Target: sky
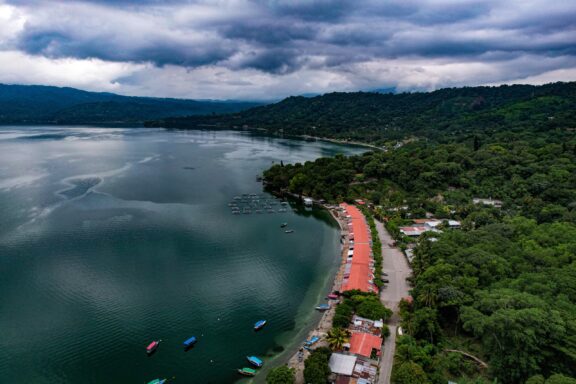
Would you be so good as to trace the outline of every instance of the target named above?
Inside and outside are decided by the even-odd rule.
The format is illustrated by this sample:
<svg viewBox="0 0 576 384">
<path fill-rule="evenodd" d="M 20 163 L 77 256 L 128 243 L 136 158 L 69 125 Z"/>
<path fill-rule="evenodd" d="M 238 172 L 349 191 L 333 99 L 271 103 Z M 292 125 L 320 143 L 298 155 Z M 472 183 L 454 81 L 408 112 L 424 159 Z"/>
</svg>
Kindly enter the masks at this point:
<svg viewBox="0 0 576 384">
<path fill-rule="evenodd" d="M 128 95 L 204 99 L 273 100 L 292 95 L 394 88 L 398 91 L 425 91 L 439 88 L 514 83 L 535 84 L 576 80 L 576 0 L 212 0 L 0 0 L 0 83 L 66 86 Z"/>
</svg>

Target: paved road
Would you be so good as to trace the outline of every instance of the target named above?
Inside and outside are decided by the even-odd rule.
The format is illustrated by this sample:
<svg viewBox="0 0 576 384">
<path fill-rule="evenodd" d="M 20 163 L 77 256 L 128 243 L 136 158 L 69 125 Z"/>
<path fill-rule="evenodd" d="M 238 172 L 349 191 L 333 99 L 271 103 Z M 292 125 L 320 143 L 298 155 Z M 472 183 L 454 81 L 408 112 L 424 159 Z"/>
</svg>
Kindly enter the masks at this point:
<svg viewBox="0 0 576 384">
<path fill-rule="evenodd" d="M 390 380 L 395 350 L 396 335 L 396 331 L 400 321 L 398 304 L 402 298 L 408 296 L 410 287 L 405 279 L 411 275 L 411 269 L 404 255 L 399 249 L 387 246 L 394 241 L 389 234 L 381 222 L 375 221 L 376 225 L 382 245 L 383 261 L 383 272 L 387 273 L 389 282 L 386 288 L 382 289 L 380 297 L 383 304 L 393 310 L 394 314 L 390 320 L 389 325 L 391 336 L 386 339 L 383 348 L 382 357 L 380 363 L 380 372 L 378 384 L 389 384 Z"/>
</svg>

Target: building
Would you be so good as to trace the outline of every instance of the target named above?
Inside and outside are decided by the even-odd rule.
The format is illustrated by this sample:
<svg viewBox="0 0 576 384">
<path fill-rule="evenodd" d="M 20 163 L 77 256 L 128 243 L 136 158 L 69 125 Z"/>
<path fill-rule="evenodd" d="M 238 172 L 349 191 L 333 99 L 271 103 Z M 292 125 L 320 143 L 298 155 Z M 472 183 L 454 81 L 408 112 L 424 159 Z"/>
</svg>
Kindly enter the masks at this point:
<svg viewBox="0 0 576 384">
<path fill-rule="evenodd" d="M 490 198 L 486 199 L 487 198 L 473 198 L 473 203 L 475 204 L 479 204 L 487 206 L 493 206 L 497 208 L 501 208 L 503 204 L 503 202 L 502 201 Z"/>
<path fill-rule="evenodd" d="M 328 364 L 332 372 L 336 377 L 332 382 L 336 384 L 371 384 L 376 382 L 378 367 L 376 362 L 372 360 L 360 357 L 338 353 L 333 353 Z"/>
<path fill-rule="evenodd" d="M 378 336 L 369 333 L 361 332 L 352 332 L 352 335 L 350 339 L 350 346 L 349 353 L 370 358 L 375 358 L 377 359 L 380 355 L 382 344 L 382 338 Z"/>
<path fill-rule="evenodd" d="M 352 376 L 357 359 L 356 356 L 340 354 L 341 353 L 332 353 L 329 362 L 329 366 L 332 372 L 340 375 L 348 376 Z"/>
<path fill-rule="evenodd" d="M 426 232 L 431 230 L 431 229 L 425 226 L 406 226 L 404 227 L 400 227 L 400 232 L 405 235 L 408 236 L 413 237 L 417 237 Z"/>
<path fill-rule="evenodd" d="M 352 332 L 358 332 L 369 333 L 376 336 L 381 337 L 382 333 L 382 329 L 384 326 L 383 320 L 372 320 L 368 319 L 355 315 L 354 315 L 352 319 L 352 324 L 347 328 Z"/>
<path fill-rule="evenodd" d="M 374 263 L 372 249 L 372 242 L 370 229 L 361 211 L 355 206 L 343 203 L 340 205 L 343 210 L 343 214 L 347 221 L 348 228 L 349 246 L 346 264 L 344 270 L 344 276 L 341 291 L 359 290 L 365 292 L 378 292 L 377 288 L 374 284 Z"/>
</svg>

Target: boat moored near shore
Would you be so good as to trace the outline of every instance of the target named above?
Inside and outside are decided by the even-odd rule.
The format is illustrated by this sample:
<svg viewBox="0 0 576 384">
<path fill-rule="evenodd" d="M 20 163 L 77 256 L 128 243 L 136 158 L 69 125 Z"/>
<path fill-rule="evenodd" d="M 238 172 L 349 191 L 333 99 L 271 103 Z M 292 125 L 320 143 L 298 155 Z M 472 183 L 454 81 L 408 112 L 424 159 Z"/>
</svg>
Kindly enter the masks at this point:
<svg viewBox="0 0 576 384">
<path fill-rule="evenodd" d="M 238 373 L 245 376 L 251 376 L 249 377 L 255 376 L 256 372 L 257 371 L 251 368 L 242 368 L 237 370 Z"/>
<path fill-rule="evenodd" d="M 147 383 L 150 384 L 163 384 L 167 382 L 167 379 L 166 378 L 162 379 L 156 378 L 158 379 L 151 380 L 151 381 Z"/>
<path fill-rule="evenodd" d="M 253 365 L 259 368 L 262 367 L 263 363 L 263 361 L 257 357 L 255 356 L 247 356 L 247 360 Z"/>
<path fill-rule="evenodd" d="M 257 331 L 263 328 L 267 323 L 267 321 L 265 320 L 260 320 L 256 322 L 254 326 L 254 330 Z"/>
</svg>

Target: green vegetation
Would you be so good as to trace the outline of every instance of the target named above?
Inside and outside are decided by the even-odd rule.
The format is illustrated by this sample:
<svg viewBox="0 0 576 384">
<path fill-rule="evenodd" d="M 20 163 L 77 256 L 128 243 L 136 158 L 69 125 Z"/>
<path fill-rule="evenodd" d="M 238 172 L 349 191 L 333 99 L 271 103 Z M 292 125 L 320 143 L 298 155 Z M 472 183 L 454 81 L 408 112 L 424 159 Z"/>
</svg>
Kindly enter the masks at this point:
<svg viewBox="0 0 576 384">
<path fill-rule="evenodd" d="M 475 87 L 444 89 L 428 93 L 385 94 L 359 92 L 353 93 L 332 93 L 311 98 L 299 97 L 290 97 L 278 103 L 255 108 L 235 114 L 216 116 L 194 116 L 161 120 L 148 123 L 149 126 L 188 128 L 202 127 L 225 128 L 252 128 L 263 129 L 271 133 L 314 136 L 356 141 L 392 146 L 398 140 L 405 140 L 410 137 L 424 137 L 437 140 L 452 141 L 454 137 L 464 137 L 479 133 L 481 142 L 483 137 L 490 137 L 500 132 L 510 135 L 528 130 L 532 132 L 550 131 L 562 127 L 572 127 L 576 117 L 576 83 L 557 83 L 540 86 L 521 85 L 492 87 Z"/>
<path fill-rule="evenodd" d="M 266 383 L 271 384 L 293 384 L 295 381 L 295 374 L 294 370 L 285 365 L 271 369 L 266 378 Z"/>
<path fill-rule="evenodd" d="M 392 311 L 384 306 L 380 301 L 377 295 L 373 293 L 367 293 L 355 290 L 343 293 L 343 300 L 336 308 L 333 320 L 333 326 L 339 328 L 347 328 L 352 320 L 354 313 L 361 317 L 373 320 L 380 320 L 387 321 L 392 314 Z"/>
<path fill-rule="evenodd" d="M 306 384 L 326 384 L 328 377 L 331 373 L 328 363 L 332 352 L 329 348 L 323 347 L 319 347 L 312 351 L 311 355 L 305 360 L 304 377 Z"/>
<path fill-rule="evenodd" d="M 359 156 L 324 158 L 302 164 L 275 165 L 264 173 L 268 188 L 275 190 L 305 195 L 330 202 L 349 201 L 360 198 L 380 207 L 376 213 L 400 224 L 408 212 L 413 217 L 422 217 L 429 211 L 440 219 L 457 218 L 464 220 L 463 225 L 468 229 L 500 221 L 503 216 L 519 214 L 544 222 L 563 221 L 576 222 L 576 177 L 576 139 L 573 133 L 557 132 L 533 138 L 521 135 L 513 141 L 487 143 L 474 150 L 472 141 L 448 144 L 432 144 L 421 141 L 406 145 L 396 150 L 385 152 L 369 152 Z M 504 200 L 504 211 L 496 208 L 489 209 L 472 203 L 473 197 L 489 197 Z"/>
<path fill-rule="evenodd" d="M 348 343 L 350 338 L 350 333 L 347 329 L 338 327 L 333 327 L 328 333 L 326 340 L 327 340 L 332 350 L 342 350 L 344 344 Z"/>
<path fill-rule="evenodd" d="M 557 84 L 544 87 L 481 89 L 487 93 L 482 106 L 463 112 L 464 105 L 445 100 L 443 110 L 426 125 L 422 120 L 429 110 L 438 110 L 438 104 L 407 106 L 397 123 L 405 137 L 396 148 L 349 157 L 339 156 L 304 163 L 272 166 L 264 175 L 268 188 L 326 200 L 333 203 L 363 199 L 368 203 L 367 219 L 373 232 L 373 216 L 383 221 L 402 249 L 413 248 L 413 302 L 400 304 L 404 336 L 399 337 L 393 377 L 394 383 L 420 383 L 443 384 L 450 380 L 460 383 L 554 383 L 573 382 L 576 372 L 576 128 L 574 84 Z M 366 317 L 378 317 L 369 297 L 351 292 L 336 310 L 334 327 L 347 327 L 353 313 Z M 442 224 L 442 233 L 426 233 L 416 240 L 400 234 L 400 227 L 431 214 L 442 220 L 459 220 L 463 226 L 459 231 Z M 500 199 L 502 207 L 472 203 L 475 197 Z M 431 97 L 472 93 L 475 89 L 449 90 Z M 534 92 L 519 99 L 510 93 L 522 94 L 527 88 Z M 500 92 L 501 99 L 490 99 L 493 92 Z M 421 116 L 410 115 L 415 110 L 424 111 Z M 415 122 L 413 129 L 401 124 Z M 368 140 L 368 136 L 357 135 L 357 139 Z M 345 95 L 330 95 L 337 100 Z"/>
<path fill-rule="evenodd" d="M 551 376 L 547 380 L 541 375 L 537 375 L 532 377 L 526 381 L 526 384 L 576 384 L 576 379 L 571 378 L 560 374 L 556 374 Z"/>
<path fill-rule="evenodd" d="M 43 123 L 69 124 L 110 123 L 141 123 L 147 120 L 174 116 L 223 113 L 233 113 L 259 105 L 258 103 L 242 102 L 221 102 L 123 96 L 110 93 L 102 93 L 88 92 L 71 88 L 62 88 L 47 86 L 0 85 L 0 124 L 24 123 L 28 124 Z"/>
<path fill-rule="evenodd" d="M 366 218 L 367 222 L 369 225 L 371 233 L 372 245 L 374 264 L 375 271 L 382 271 L 382 264 L 383 260 L 382 255 L 382 245 L 378 233 L 372 212 L 361 205 L 361 210 Z M 374 283 L 380 290 L 384 284 L 382 280 L 380 275 L 377 274 L 374 279 Z"/>
</svg>

